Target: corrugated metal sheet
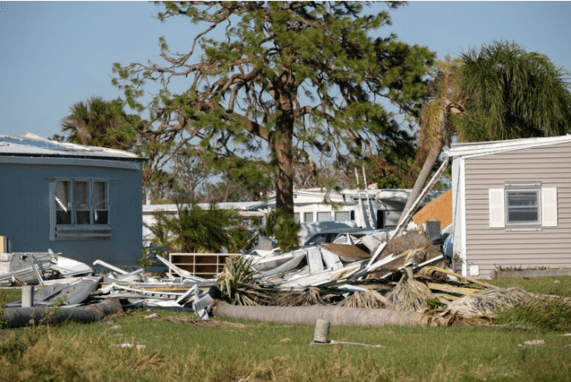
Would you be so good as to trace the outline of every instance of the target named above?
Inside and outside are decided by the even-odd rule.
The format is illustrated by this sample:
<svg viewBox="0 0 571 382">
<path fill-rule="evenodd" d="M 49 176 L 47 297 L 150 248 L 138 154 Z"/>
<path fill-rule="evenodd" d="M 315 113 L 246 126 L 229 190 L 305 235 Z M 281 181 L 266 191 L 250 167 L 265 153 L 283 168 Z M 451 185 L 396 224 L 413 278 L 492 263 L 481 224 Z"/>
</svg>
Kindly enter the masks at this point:
<svg viewBox="0 0 571 382">
<path fill-rule="evenodd" d="M 147 160 L 139 157 L 135 154 L 121 150 L 99 147 L 87 146 L 75 144 L 52 141 L 30 133 L 20 136 L 14 136 L 0 135 L 0 155 L 31 156 L 66 157 L 84 157 L 141 161 Z"/>
</svg>

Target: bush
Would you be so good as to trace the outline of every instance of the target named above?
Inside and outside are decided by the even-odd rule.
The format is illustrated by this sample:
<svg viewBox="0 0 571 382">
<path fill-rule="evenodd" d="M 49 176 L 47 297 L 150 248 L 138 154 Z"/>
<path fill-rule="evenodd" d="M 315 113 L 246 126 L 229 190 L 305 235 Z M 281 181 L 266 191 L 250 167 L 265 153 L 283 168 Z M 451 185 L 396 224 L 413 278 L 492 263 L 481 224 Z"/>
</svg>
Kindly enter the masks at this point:
<svg viewBox="0 0 571 382">
<path fill-rule="evenodd" d="M 172 252 L 192 253 L 207 252 L 220 252 L 225 248 L 238 253 L 249 242 L 243 238 L 249 234 L 238 226 L 243 222 L 241 217 L 236 211 L 219 209 L 213 204 L 209 210 L 202 209 L 194 202 L 190 207 L 178 206 L 178 217 L 162 212 L 156 214 L 156 225 L 150 228 L 155 237 L 153 244 L 157 246 L 165 246 L 169 245 Z"/>
<path fill-rule="evenodd" d="M 260 234 L 271 237 L 274 237 L 277 241 L 278 246 L 282 249 L 283 252 L 289 252 L 299 247 L 299 242 L 298 233 L 301 225 L 295 221 L 294 216 L 284 209 L 279 209 L 271 212 L 268 216 L 265 229 L 261 229 Z"/>
</svg>

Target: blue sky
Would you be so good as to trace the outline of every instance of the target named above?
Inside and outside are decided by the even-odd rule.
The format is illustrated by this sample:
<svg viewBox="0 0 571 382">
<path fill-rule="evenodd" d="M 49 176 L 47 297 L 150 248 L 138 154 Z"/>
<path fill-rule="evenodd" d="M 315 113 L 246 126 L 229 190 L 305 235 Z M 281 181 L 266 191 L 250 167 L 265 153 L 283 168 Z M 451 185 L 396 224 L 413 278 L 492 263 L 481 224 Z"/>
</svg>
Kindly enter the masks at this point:
<svg viewBox="0 0 571 382">
<path fill-rule="evenodd" d="M 0 134 L 20 135 L 28 131 L 48 138 L 59 132 L 61 121 L 74 103 L 96 96 L 112 99 L 122 95 L 111 83 L 112 75 L 111 67 L 115 61 L 124 64 L 156 58 L 158 51 L 158 37 L 165 36 L 172 47 L 183 49 L 191 44 L 193 36 L 200 31 L 184 19 L 172 20 L 162 23 L 152 17 L 162 8 L 146 2 L 0 2 Z M 493 40 L 506 40 L 518 42 L 528 51 L 536 51 L 547 55 L 556 65 L 571 72 L 571 2 L 411 2 L 405 7 L 391 11 L 393 25 L 382 29 L 380 33 L 396 32 L 402 42 L 427 46 L 442 58 L 447 54 L 454 56 Z"/>
</svg>

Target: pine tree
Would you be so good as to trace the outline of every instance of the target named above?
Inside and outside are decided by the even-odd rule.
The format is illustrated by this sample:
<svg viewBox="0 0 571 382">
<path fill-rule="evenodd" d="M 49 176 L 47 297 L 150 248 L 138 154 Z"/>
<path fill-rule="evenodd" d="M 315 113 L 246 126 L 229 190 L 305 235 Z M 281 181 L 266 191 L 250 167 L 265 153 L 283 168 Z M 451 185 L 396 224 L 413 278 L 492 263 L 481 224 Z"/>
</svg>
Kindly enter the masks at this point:
<svg viewBox="0 0 571 382">
<path fill-rule="evenodd" d="M 171 52 L 165 39 L 160 40 L 162 63 L 135 63 L 125 66 L 115 63 L 115 84 L 123 89 L 130 105 L 142 111 L 145 87 L 150 82 L 162 84 L 150 105 L 155 137 L 171 149 L 190 144 L 208 153 L 214 161 L 237 156 L 248 159 L 255 153 L 260 156 L 269 151 L 269 161 L 275 173 L 276 207 L 293 212 L 294 163 L 311 155 L 332 157 L 338 162 L 359 159 L 366 159 L 379 154 L 385 141 L 401 137 L 403 133 L 393 114 L 380 101 L 387 100 L 405 113 L 413 116 L 420 106 L 426 87 L 423 77 L 435 56 L 426 47 L 410 46 L 399 41 L 395 35 L 373 38 L 373 32 L 391 23 L 388 11 L 366 14 L 364 8 L 370 4 L 363 2 L 295 2 L 163 2 L 165 10 L 157 15 L 163 21 L 176 17 L 187 18 L 202 31 L 195 34 L 189 52 Z M 178 80 L 186 81 L 185 90 L 179 94 L 173 94 L 168 85 Z M 224 39 L 216 40 L 214 30 L 224 32 Z M 388 3 L 390 7 L 398 7 L 401 3 Z M 198 57 L 198 45 L 203 53 Z"/>
</svg>

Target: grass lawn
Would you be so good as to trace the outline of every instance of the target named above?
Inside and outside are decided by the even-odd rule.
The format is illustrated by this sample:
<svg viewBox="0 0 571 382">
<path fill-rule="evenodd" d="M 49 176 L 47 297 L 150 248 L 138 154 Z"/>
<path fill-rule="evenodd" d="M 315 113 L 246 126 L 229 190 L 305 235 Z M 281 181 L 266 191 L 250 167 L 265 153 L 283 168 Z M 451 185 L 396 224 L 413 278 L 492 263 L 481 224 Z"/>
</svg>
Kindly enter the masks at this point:
<svg viewBox="0 0 571 382">
<path fill-rule="evenodd" d="M 562 332 L 531 330 L 510 330 L 494 327 L 384 328 L 354 327 L 331 327 L 330 339 L 371 344 L 382 344 L 382 348 L 337 345 L 308 346 L 313 338 L 314 326 L 225 320 L 217 319 L 202 323 L 191 321 L 193 315 L 164 311 L 132 311 L 125 314 L 112 316 L 101 322 L 85 325 L 73 323 L 57 326 L 0 331 L 0 381 L 39 380 L 172 381 L 317 381 L 484 381 L 571 381 L 571 337 Z M 496 286 L 522 286 L 528 291 L 553 294 L 566 284 L 568 296 L 571 277 L 548 278 L 523 280 L 514 279 L 492 281 Z M 545 340 L 543 345 L 525 346 L 524 341 Z M 9 292 L 13 299 L 20 299 L 18 292 Z M 145 318 L 156 312 L 159 317 Z M 135 347 L 120 347 L 128 343 Z M 140 350 L 135 345 L 145 345 Z"/>
</svg>

